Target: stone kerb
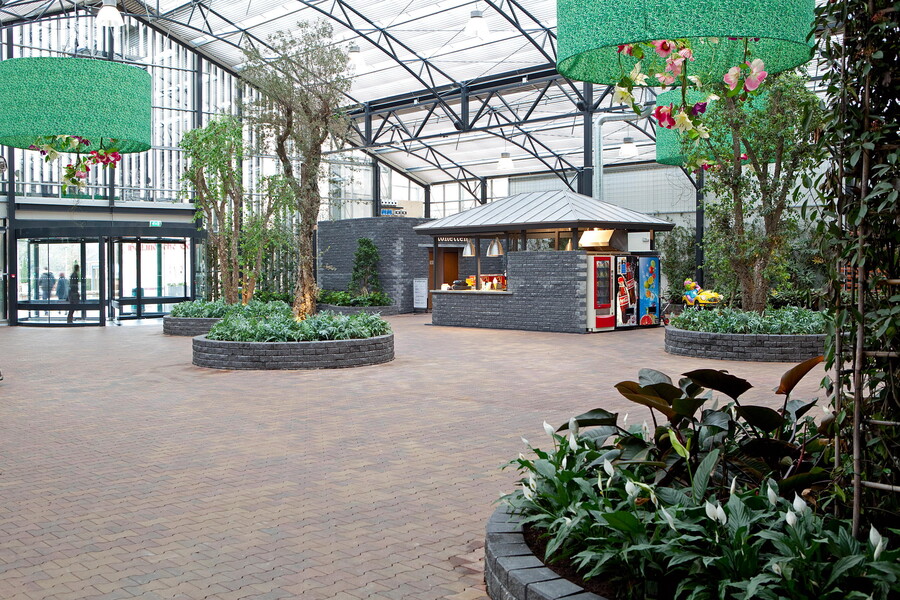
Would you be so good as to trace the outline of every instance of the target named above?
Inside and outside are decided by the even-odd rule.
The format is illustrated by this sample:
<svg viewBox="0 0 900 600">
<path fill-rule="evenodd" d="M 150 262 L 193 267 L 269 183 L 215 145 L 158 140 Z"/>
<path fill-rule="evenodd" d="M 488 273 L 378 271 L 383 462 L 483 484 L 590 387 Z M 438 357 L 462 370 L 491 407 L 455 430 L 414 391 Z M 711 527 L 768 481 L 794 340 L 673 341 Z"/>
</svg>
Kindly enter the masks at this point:
<svg viewBox="0 0 900 600">
<path fill-rule="evenodd" d="M 775 335 L 753 334 L 730 334 L 699 332 L 683 330 L 668 326 L 665 331 L 665 351 L 671 354 L 701 358 L 763 362 L 800 362 L 823 354 L 825 335 Z"/>
<path fill-rule="evenodd" d="M 325 311 L 325 310 L 344 315 L 349 315 L 361 313 L 374 314 L 379 314 L 382 316 L 391 316 L 400 314 L 399 308 L 396 305 L 364 307 L 360 306 L 343 306 L 320 303 L 317 303 L 317 312 Z"/>
<path fill-rule="evenodd" d="M 186 336 L 193 337 L 209 333 L 211 327 L 221 320 L 218 318 L 194 318 L 163 316 L 163 333 L 167 335 Z"/>
<path fill-rule="evenodd" d="M 209 340 L 204 334 L 193 338 L 193 364 L 202 367 L 221 369 L 277 370 L 294 369 L 325 369 L 354 367 L 385 363 L 394 359 L 394 338 L 392 334 L 365 339 L 337 340 L 310 342 L 240 342 Z"/>
<path fill-rule="evenodd" d="M 486 527 L 485 560 L 485 578 L 488 594 L 492 600 L 556 600 L 562 598 L 569 600 L 607 600 L 603 597 L 586 591 L 581 587 L 557 574 L 549 568 L 533 553 L 525 542 L 520 518 L 508 512 L 508 507 L 502 506 L 493 513 Z"/>
</svg>

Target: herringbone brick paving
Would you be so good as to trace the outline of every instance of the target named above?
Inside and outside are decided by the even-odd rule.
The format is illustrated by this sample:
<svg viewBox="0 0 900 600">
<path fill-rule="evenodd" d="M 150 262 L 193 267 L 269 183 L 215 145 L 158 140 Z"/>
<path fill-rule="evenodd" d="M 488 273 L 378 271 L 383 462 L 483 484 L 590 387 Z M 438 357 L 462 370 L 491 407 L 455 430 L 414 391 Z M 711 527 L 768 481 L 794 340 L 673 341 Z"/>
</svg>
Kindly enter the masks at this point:
<svg viewBox="0 0 900 600">
<path fill-rule="evenodd" d="M 162 336 L 161 325 L 72 329 L 0 328 L 0 367 L 7 379 L 0 384 L 0 598 L 5 600 L 166 598 L 223 600 L 299 598 L 312 600 L 411 599 L 485 600 L 480 561 L 484 526 L 498 493 L 512 489 L 515 474 L 497 468 L 522 449 L 521 435 L 543 445 L 542 420 L 559 423 L 574 414 L 600 405 L 631 414 L 630 423 L 646 417 L 640 409 L 619 398 L 611 386 L 649 365 L 674 375 L 698 367 L 726 368 L 759 386 L 753 392 L 766 399 L 787 365 L 722 362 L 669 356 L 662 352 L 663 330 L 577 335 L 428 327 L 429 316 L 390 317 L 396 333 L 397 359 L 390 364 L 346 370 L 310 372 L 228 372 L 190 366 L 191 339 Z M 804 383 L 803 397 L 815 395 L 818 371 Z"/>
</svg>

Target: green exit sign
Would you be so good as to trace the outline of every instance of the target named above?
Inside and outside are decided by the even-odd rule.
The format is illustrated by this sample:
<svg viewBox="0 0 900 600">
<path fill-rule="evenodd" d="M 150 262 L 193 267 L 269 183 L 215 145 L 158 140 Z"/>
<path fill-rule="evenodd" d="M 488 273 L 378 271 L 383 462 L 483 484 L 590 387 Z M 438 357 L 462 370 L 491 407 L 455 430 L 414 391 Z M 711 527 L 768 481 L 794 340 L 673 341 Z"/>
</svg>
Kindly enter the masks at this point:
<svg viewBox="0 0 900 600">
<path fill-rule="evenodd" d="M 162 221 L 152 220 L 153 221 L 149 221 L 149 226 L 152 227 L 162 227 Z"/>
</svg>

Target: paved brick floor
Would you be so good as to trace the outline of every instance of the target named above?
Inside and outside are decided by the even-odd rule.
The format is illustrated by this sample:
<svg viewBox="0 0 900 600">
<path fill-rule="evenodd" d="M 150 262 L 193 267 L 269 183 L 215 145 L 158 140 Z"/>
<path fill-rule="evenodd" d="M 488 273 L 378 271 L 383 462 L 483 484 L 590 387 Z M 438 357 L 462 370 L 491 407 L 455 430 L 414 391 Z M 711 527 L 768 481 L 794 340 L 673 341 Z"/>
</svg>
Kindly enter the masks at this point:
<svg viewBox="0 0 900 600">
<path fill-rule="evenodd" d="M 663 330 L 574 335 L 430 327 L 428 316 L 391 317 L 396 332 L 397 360 L 386 365 L 349 370 L 314 372 L 223 372 L 190 366 L 190 339 L 164 337 L 159 323 L 146 326 L 72 329 L 0 328 L 0 367 L 7 379 L 0 384 L 0 598 L 7 600 L 51 598 L 310 599 L 484 600 L 481 566 L 483 526 L 499 493 L 512 488 L 513 473 L 497 468 L 522 449 L 520 435 L 540 444 L 544 418 L 557 425 L 573 414 L 600 406 L 631 413 L 629 420 L 642 420 L 645 414 L 617 396 L 611 386 L 649 365 L 673 374 L 701 366 L 725 368 L 754 382 L 758 396 L 766 399 L 787 365 L 734 363 L 672 357 L 662 352 Z M 805 383 L 804 396 L 814 396 L 818 372 Z"/>
</svg>

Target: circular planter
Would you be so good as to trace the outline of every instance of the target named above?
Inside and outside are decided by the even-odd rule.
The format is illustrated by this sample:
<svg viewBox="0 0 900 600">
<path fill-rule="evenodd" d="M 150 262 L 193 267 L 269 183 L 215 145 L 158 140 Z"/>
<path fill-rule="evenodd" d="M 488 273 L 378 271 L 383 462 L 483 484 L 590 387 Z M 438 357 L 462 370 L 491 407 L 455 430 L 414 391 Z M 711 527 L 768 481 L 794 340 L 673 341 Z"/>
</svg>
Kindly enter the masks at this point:
<svg viewBox="0 0 900 600">
<path fill-rule="evenodd" d="M 397 306 L 392 305 L 386 306 L 374 306 L 370 307 L 350 306 L 341 306 L 321 303 L 317 303 L 317 312 L 326 311 L 330 311 L 337 314 L 348 315 L 360 313 L 377 314 L 384 316 L 391 316 L 399 314 L 399 310 Z"/>
<path fill-rule="evenodd" d="M 277 370 L 292 369 L 322 369 L 364 366 L 388 362 L 394 359 L 394 341 L 393 334 L 364 339 L 339 340 L 308 342 L 241 342 L 210 340 L 203 334 L 193 339 L 193 364 L 202 367 L 221 369 Z"/>
<path fill-rule="evenodd" d="M 193 337 L 209 333 L 211 327 L 220 321 L 220 318 L 192 318 L 163 316 L 163 333 L 167 335 L 188 336 Z"/>
<path fill-rule="evenodd" d="M 492 600 L 556 600 L 563 597 L 572 600 L 607 600 L 602 596 L 589 592 L 576 584 L 560 576 L 544 565 L 542 561 L 532 553 L 524 539 L 520 517 L 509 513 L 507 506 L 501 506 L 493 513 L 486 527 L 485 558 L 485 581 L 488 593 Z"/>
<path fill-rule="evenodd" d="M 713 359 L 763 362 L 800 362 L 823 354 L 825 335 L 782 335 L 709 333 L 683 330 L 668 326 L 665 331 L 665 351 L 671 354 Z"/>
</svg>

